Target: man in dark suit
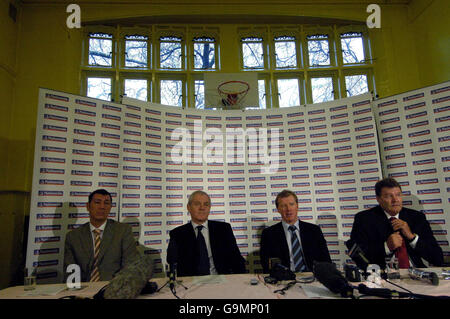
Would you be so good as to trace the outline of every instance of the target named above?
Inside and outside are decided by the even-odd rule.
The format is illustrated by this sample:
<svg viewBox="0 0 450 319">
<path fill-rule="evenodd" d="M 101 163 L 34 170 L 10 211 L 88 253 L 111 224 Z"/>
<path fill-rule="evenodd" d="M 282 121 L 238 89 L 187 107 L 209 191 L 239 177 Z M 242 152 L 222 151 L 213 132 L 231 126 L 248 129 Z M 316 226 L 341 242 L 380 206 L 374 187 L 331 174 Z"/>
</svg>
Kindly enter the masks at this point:
<svg viewBox="0 0 450 319">
<path fill-rule="evenodd" d="M 230 224 L 224 222 L 212 221 L 208 220 L 211 204 L 210 198 L 204 191 L 196 191 L 190 195 L 187 206 L 189 212 L 191 217 L 191 221 L 170 231 L 170 239 L 167 259 L 169 264 L 175 260 L 177 263 L 177 270 L 178 276 L 191 276 L 215 274 L 220 274 L 245 273 L 245 260 L 241 255 L 231 228 Z"/>
<path fill-rule="evenodd" d="M 269 273 L 269 261 L 272 257 L 280 259 L 282 265 L 286 266 L 295 272 L 312 271 L 314 261 L 327 262 L 332 263 L 325 239 L 319 226 L 298 220 L 298 198 L 294 192 L 288 190 L 284 190 L 277 195 L 275 202 L 277 208 L 282 217 L 282 221 L 270 227 L 266 228 L 262 231 L 260 254 L 260 258 L 264 273 Z"/>
<path fill-rule="evenodd" d="M 352 247 L 355 243 L 359 246 L 370 263 L 385 266 L 386 257 L 390 258 L 394 256 L 398 258 L 400 268 L 406 268 L 413 266 L 421 268 L 426 267 L 422 258 L 435 266 L 441 266 L 443 262 L 443 255 L 442 250 L 434 238 L 430 226 L 423 213 L 402 206 L 402 192 L 400 184 L 394 178 L 387 178 L 377 182 L 375 186 L 376 198 L 379 205 L 368 210 L 356 213 L 350 239 L 347 243 L 347 247 Z"/>
<path fill-rule="evenodd" d="M 114 275 L 126 265 L 137 253 L 136 243 L 129 225 L 117 222 L 108 218 L 112 205 L 112 196 L 105 190 L 101 189 L 93 192 L 89 195 L 89 200 L 87 204 L 87 208 L 91 220 L 78 228 L 71 231 L 66 235 L 64 257 L 64 265 L 65 279 L 68 275 L 66 269 L 71 264 L 76 264 L 80 266 L 81 270 L 81 281 L 107 281 L 112 279 Z"/>
</svg>

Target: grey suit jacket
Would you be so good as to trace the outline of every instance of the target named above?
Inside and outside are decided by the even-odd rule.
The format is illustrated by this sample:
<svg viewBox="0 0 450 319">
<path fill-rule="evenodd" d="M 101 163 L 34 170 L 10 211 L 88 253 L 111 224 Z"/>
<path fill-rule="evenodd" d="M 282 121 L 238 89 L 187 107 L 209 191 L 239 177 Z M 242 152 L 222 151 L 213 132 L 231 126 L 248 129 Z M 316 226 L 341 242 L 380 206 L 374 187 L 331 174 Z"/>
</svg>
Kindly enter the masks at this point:
<svg viewBox="0 0 450 319">
<path fill-rule="evenodd" d="M 132 234 L 131 228 L 129 225 L 121 223 L 108 219 L 105 228 L 100 246 L 99 259 L 98 267 L 101 281 L 106 281 L 111 280 L 116 273 L 125 266 L 126 263 L 137 253 L 136 242 Z M 85 282 L 90 280 L 90 274 L 93 268 L 94 258 L 93 242 L 89 224 L 89 221 L 78 228 L 71 231 L 66 235 L 64 257 L 64 278 L 66 279 L 68 275 L 66 271 L 68 265 L 73 264 L 78 264 L 81 269 L 81 281 Z"/>
</svg>

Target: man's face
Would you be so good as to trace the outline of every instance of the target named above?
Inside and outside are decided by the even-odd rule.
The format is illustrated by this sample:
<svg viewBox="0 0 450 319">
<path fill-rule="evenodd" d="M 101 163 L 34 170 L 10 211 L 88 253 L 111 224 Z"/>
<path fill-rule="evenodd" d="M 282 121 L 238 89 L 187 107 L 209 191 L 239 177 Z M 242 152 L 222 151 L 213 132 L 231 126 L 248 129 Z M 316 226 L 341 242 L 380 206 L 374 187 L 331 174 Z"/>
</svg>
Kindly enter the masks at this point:
<svg viewBox="0 0 450 319">
<path fill-rule="evenodd" d="M 389 188 L 384 186 L 381 190 L 380 196 L 377 196 L 376 198 L 379 204 L 386 212 L 392 216 L 394 216 L 398 214 L 402 208 L 402 192 L 399 187 L 395 187 Z"/>
<path fill-rule="evenodd" d="M 207 196 L 203 194 L 195 194 L 190 204 L 187 205 L 187 208 L 191 216 L 192 221 L 198 224 L 203 224 L 208 218 L 208 216 L 210 212 L 211 205 L 208 196 Z"/>
<path fill-rule="evenodd" d="M 90 219 L 92 224 L 100 225 L 104 223 L 108 217 L 112 206 L 112 203 L 109 195 L 103 195 L 98 193 L 93 195 L 91 202 L 87 202 L 87 209 L 89 212 Z"/>
<path fill-rule="evenodd" d="M 290 195 L 290 196 L 278 199 L 278 211 L 281 215 L 283 220 L 287 223 L 291 225 L 295 223 L 297 221 L 298 217 L 298 204 L 294 197 L 295 196 Z"/>
</svg>

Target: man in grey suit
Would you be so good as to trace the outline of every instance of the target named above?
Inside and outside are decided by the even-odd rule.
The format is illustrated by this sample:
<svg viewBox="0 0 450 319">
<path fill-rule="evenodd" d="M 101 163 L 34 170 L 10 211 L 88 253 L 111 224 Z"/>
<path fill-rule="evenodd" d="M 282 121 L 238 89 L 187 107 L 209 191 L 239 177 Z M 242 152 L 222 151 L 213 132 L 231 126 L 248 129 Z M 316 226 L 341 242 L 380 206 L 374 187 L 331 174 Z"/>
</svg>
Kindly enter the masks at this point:
<svg viewBox="0 0 450 319">
<path fill-rule="evenodd" d="M 68 275 L 66 269 L 71 264 L 76 264 L 80 266 L 81 270 L 81 282 L 94 281 L 107 281 L 112 279 L 116 273 L 122 269 L 137 253 L 136 243 L 129 225 L 117 222 L 108 218 L 112 205 L 112 197 L 108 191 L 102 189 L 92 192 L 89 196 L 89 200 L 87 204 L 87 208 L 91 220 L 78 228 L 71 231 L 66 235 L 64 257 L 64 267 L 65 279 Z"/>
</svg>

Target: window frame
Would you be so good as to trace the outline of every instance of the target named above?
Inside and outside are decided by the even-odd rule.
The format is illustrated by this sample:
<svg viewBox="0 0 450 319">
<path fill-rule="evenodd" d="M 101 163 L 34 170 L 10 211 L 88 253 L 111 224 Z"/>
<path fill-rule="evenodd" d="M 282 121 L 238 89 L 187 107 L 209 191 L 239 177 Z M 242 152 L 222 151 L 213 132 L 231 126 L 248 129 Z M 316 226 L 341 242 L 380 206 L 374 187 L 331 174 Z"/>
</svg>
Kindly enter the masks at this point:
<svg viewBox="0 0 450 319">
<path fill-rule="evenodd" d="M 120 36 L 120 40 L 118 46 L 120 55 L 119 62 L 120 69 L 133 70 L 149 70 L 153 68 L 152 59 L 153 61 L 153 49 L 151 31 L 145 28 L 121 28 Z M 126 66 L 126 36 L 134 36 L 132 35 L 144 36 L 148 37 L 147 41 L 147 67 L 136 67 Z M 141 39 L 137 41 L 142 41 Z"/>
<path fill-rule="evenodd" d="M 125 96 L 125 80 L 146 80 L 147 82 L 147 102 L 150 102 L 152 95 L 152 80 L 146 74 L 138 73 L 121 72 L 120 81 L 120 90 L 121 96 Z"/>
<path fill-rule="evenodd" d="M 345 68 L 349 67 L 362 66 L 371 66 L 373 62 L 371 53 L 370 40 L 368 30 L 360 25 L 353 25 L 349 26 L 343 26 L 336 29 L 336 45 L 337 43 L 336 52 L 338 60 L 338 65 Z M 364 62 L 354 63 L 350 63 L 344 64 L 343 61 L 341 39 L 341 34 L 349 33 L 352 32 L 358 32 L 362 34 L 363 45 L 364 55 Z"/>
<path fill-rule="evenodd" d="M 156 37 L 157 44 L 156 48 L 155 56 L 156 60 L 156 64 L 154 69 L 165 72 L 169 72 L 186 71 L 187 69 L 186 56 L 187 56 L 186 45 L 186 34 L 178 30 L 174 30 L 170 29 L 165 31 L 160 31 Z M 181 47 L 180 52 L 180 60 L 181 64 L 180 68 L 165 68 L 161 67 L 161 43 L 169 43 L 172 41 L 163 41 L 160 39 L 165 37 L 169 37 L 180 38 L 180 43 Z"/>
<path fill-rule="evenodd" d="M 88 72 L 84 71 L 82 76 L 83 80 L 82 84 L 82 88 L 86 94 L 85 94 L 88 98 L 88 79 L 91 78 L 107 78 L 111 79 L 111 99 L 109 100 L 104 100 L 97 98 L 95 98 L 104 101 L 115 102 L 116 100 L 115 96 L 116 88 L 116 84 L 117 84 L 115 80 L 114 72 L 110 71 L 102 71 Z M 96 97 L 92 97 L 90 98 L 94 98 Z"/>
<path fill-rule="evenodd" d="M 263 27 L 257 27 L 253 28 L 238 28 L 239 55 L 239 61 L 240 71 L 248 72 L 251 71 L 260 71 L 267 70 L 269 66 L 269 51 L 268 44 L 267 40 L 268 36 L 267 28 Z M 245 38 L 261 38 L 263 61 L 263 67 L 254 67 L 248 68 L 244 66 L 244 60 L 243 43 Z"/>
<path fill-rule="evenodd" d="M 298 106 L 304 105 L 306 104 L 305 83 L 304 79 L 303 74 L 299 72 L 293 73 L 289 72 L 291 73 L 275 73 L 274 76 L 274 83 L 276 84 L 276 88 L 274 92 L 274 98 L 277 102 L 278 109 L 279 108 L 284 108 L 288 107 L 281 107 L 279 104 L 279 100 L 280 94 L 278 84 L 278 80 L 282 80 L 295 79 L 298 81 L 299 105 Z"/>
<path fill-rule="evenodd" d="M 333 29 L 330 27 L 319 27 L 315 28 L 311 27 L 306 27 L 302 38 L 303 46 L 303 53 L 305 69 L 310 70 L 314 70 L 327 69 L 332 68 L 337 66 L 337 61 L 335 51 L 336 53 L 335 46 L 335 39 Z M 329 54 L 330 64 L 326 65 L 310 65 L 309 52 L 309 43 L 308 36 L 313 36 L 315 35 L 327 35 Z"/>
<path fill-rule="evenodd" d="M 341 98 L 340 92 L 339 87 L 340 89 L 338 73 L 336 70 L 331 70 L 327 71 L 323 70 L 316 70 L 314 71 L 308 71 L 307 84 L 306 86 L 307 102 L 311 104 L 315 104 L 313 100 L 313 94 L 312 79 L 315 78 L 332 78 L 333 90 L 333 100 L 337 100 L 337 99 Z M 319 103 L 325 103 L 323 102 L 316 102 Z"/>
<path fill-rule="evenodd" d="M 221 55 L 224 29 L 228 32 L 233 28 L 216 25 L 185 25 L 155 25 L 131 27 L 115 26 L 88 26 L 83 28 L 82 55 L 80 73 L 80 93 L 87 96 L 87 77 L 104 77 L 111 78 L 111 101 L 119 101 L 125 90 L 125 79 L 147 79 L 147 101 L 157 103 L 161 100 L 159 80 L 164 79 L 182 80 L 182 107 L 195 108 L 195 80 L 203 80 L 206 72 L 221 72 Z M 348 25 L 344 26 L 332 25 L 313 26 L 309 25 L 262 25 L 250 26 L 245 24 L 232 26 L 237 30 L 235 53 L 240 62 L 230 62 L 231 57 L 227 56 L 227 69 L 234 67 L 237 72 L 256 72 L 259 80 L 264 80 L 266 95 L 266 108 L 279 108 L 278 79 L 297 78 L 299 82 L 299 90 L 300 104 L 313 103 L 311 78 L 324 76 L 333 78 L 334 99 L 346 97 L 345 76 L 363 74 L 367 76 L 368 88 L 369 92 L 375 92 L 374 67 L 370 45 L 369 31 L 365 25 Z M 112 35 L 112 45 L 111 66 L 89 66 L 89 33 L 104 33 Z M 160 36 L 175 36 L 181 38 L 181 69 L 160 69 Z M 125 67 L 126 35 L 138 35 L 147 36 L 147 67 Z M 360 32 L 362 36 L 365 59 L 360 63 L 343 64 L 340 33 Z M 326 34 L 328 38 L 330 65 L 309 67 L 308 41 L 307 36 L 312 34 Z M 214 38 L 215 68 L 203 69 L 194 69 L 194 40 L 200 37 Z M 295 37 L 296 59 L 297 67 L 276 67 L 275 37 L 290 36 Z M 261 41 L 264 68 L 244 68 L 242 38 L 259 37 Z M 223 42 L 230 46 L 230 40 Z M 227 50 L 227 55 L 231 53 Z"/>
<path fill-rule="evenodd" d="M 182 87 L 181 106 L 175 105 L 172 106 L 183 108 L 186 108 L 188 100 L 187 99 L 187 85 L 186 76 L 182 74 L 173 74 L 161 73 L 157 75 L 155 85 L 155 94 L 157 99 L 156 103 L 158 103 L 162 104 L 161 99 L 161 81 L 171 81 L 169 80 L 176 81 L 181 81 Z"/>
<path fill-rule="evenodd" d="M 367 68 L 359 68 L 357 69 L 348 69 L 343 71 L 342 74 L 342 81 L 341 79 L 344 88 L 343 91 L 346 95 L 342 97 L 350 97 L 347 90 L 345 81 L 345 77 L 348 76 L 362 75 L 366 75 L 367 81 L 368 91 L 364 93 L 370 93 L 374 94 L 373 72 L 371 69 Z"/>
<path fill-rule="evenodd" d="M 299 39 L 299 35 L 298 35 L 291 31 L 292 32 L 286 31 L 285 33 L 278 31 L 280 32 L 277 32 L 272 35 L 272 39 L 271 46 L 273 54 L 273 59 L 271 59 L 271 68 L 278 71 L 281 70 L 285 70 L 289 71 L 292 70 L 296 70 L 302 67 L 303 63 L 302 62 L 300 53 L 301 51 Z M 279 42 L 283 42 L 281 41 L 277 41 L 276 38 L 282 37 L 284 36 L 289 37 L 293 37 L 294 39 L 289 41 L 294 42 L 295 48 L 295 52 L 296 56 L 295 58 L 296 62 L 296 66 L 279 67 L 276 65 L 277 61 L 276 43 Z"/>
</svg>

